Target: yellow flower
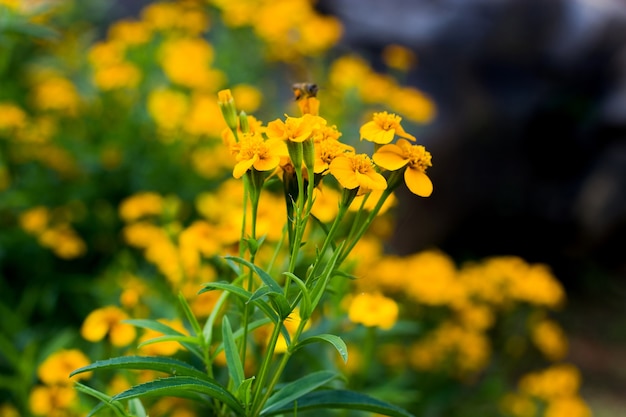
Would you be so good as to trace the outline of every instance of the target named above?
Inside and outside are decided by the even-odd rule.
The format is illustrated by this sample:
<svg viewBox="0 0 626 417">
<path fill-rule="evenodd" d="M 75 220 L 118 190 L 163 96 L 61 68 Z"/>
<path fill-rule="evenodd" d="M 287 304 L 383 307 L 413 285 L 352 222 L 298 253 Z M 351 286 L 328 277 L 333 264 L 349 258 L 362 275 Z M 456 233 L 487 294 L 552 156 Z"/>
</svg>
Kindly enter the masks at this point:
<svg viewBox="0 0 626 417">
<path fill-rule="evenodd" d="M 26 123 L 26 115 L 24 111 L 19 107 L 11 103 L 0 103 L 0 130 L 10 128 L 18 128 L 23 127 Z"/>
<path fill-rule="evenodd" d="M 379 327 L 386 330 L 392 328 L 396 322 L 398 317 L 398 304 L 393 300 L 386 297 L 379 293 L 362 293 L 355 296 L 351 301 L 348 313 L 349 319 L 355 323 L 360 323 L 369 327 Z"/>
<path fill-rule="evenodd" d="M 181 124 L 188 111 L 188 99 L 186 95 L 178 91 L 167 89 L 161 89 L 150 92 L 147 101 L 147 107 L 150 114 L 155 121 L 158 127 L 168 130 L 178 128 Z"/>
<path fill-rule="evenodd" d="M 151 37 L 151 27 L 146 23 L 141 21 L 123 20 L 119 20 L 110 26 L 108 30 L 108 37 L 110 40 L 119 42 L 128 45 L 139 45 L 147 43 Z"/>
<path fill-rule="evenodd" d="M 531 335 L 533 342 L 542 353 L 550 360 L 555 361 L 563 359 L 567 353 L 568 347 L 567 338 L 562 328 L 555 322 L 551 320 L 542 320 L 533 327 Z"/>
<path fill-rule="evenodd" d="M 77 369 L 88 365 L 90 362 L 83 352 L 76 349 L 62 350 L 54 353 L 47 357 L 39 366 L 37 372 L 39 379 L 44 383 L 48 385 L 61 384 L 69 385 L 71 381 L 69 376 L 71 372 Z M 91 376 L 91 372 L 75 375 L 74 379 L 87 379 Z"/>
<path fill-rule="evenodd" d="M 365 154 L 343 154 L 333 159 L 329 167 L 330 172 L 345 189 L 353 189 L 360 187 L 365 190 L 379 190 L 386 189 L 387 185 L 385 178 L 377 172 L 371 159 Z"/>
<path fill-rule="evenodd" d="M 40 83 L 34 86 L 33 93 L 35 104 L 39 109 L 46 110 L 56 110 L 64 112 L 70 115 L 75 115 L 79 104 L 79 97 L 76 88 L 73 83 L 67 79 L 57 76 L 47 76 L 43 75 Z"/>
<path fill-rule="evenodd" d="M 330 168 L 330 164 L 335 158 L 348 152 L 355 152 L 353 147 L 342 143 L 334 139 L 328 139 L 315 143 L 315 152 L 314 173 L 322 173 Z"/>
<path fill-rule="evenodd" d="M 181 346 L 178 342 L 170 341 L 163 342 L 158 342 L 144 345 L 140 349 L 141 353 L 145 355 L 158 356 L 158 355 L 165 356 L 171 356 L 179 350 Z M 171 320 L 163 319 L 159 319 L 158 321 L 178 331 L 183 334 L 187 334 L 188 333 L 180 319 Z M 138 341 L 141 343 L 163 336 L 163 334 L 155 330 L 147 329 Z"/>
<path fill-rule="evenodd" d="M 425 173 L 426 169 L 432 165 L 431 158 L 431 154 L 421 145 L 413 145 L 405 139 L 399 139 L 396 144 L 388 144 L 381 147 L 373 156 L 374 161 L 381 167 L 393 171 L 397 170 L 405 166 L 404 177 L 407 186 L 412 193 L 424 197 L 430 196 L 433 190 L 433 185 L 431 181 Z"/>
<path fill-rule="evenodd" d="M 384 111 L 375 113 L 374 112 L 373 119 L 361 126 L 360 131 L 361 140 L 365 139 L 378 144 L 387 144 L 391 142 L 396 135 L 409 140 L 415 141 L 415 137 L 405 131 L 400 124 L 402 117 Z"/>
<path fill-rule="evenodd" d="M 96 86 L 102 90 L 107 91 L 122 88 L 133 88 L 137 86 L 141 78 L 141 71 L 134 65 L 127 62 L 121 62 L 116 64 L 103 67 L 96 69 L 93 77 L 93 81 Z"/>
<path fill-rule="evenodd" d="M 67 409 L 76 401 L 76 389 L 71 386 L 55 385 L 53 386 L 37 386 L 31 391 L 29 399 L 29 405 L 33 414 L 49 417 L 63 417 L 70 415 Z"/>
<path fill-rule="evenodd" d="M 259 107 L 263 98 L 261 92 L 256 88 L 250 85 L 244 84 L 239 84 L 233 88 L 232 93 L 238 108 L 246 113 L 251 113 L 256 111 Z"/>
<path fill-rule="evenodd" d="M 278 119 L 268 123 L 266 131 L 268 138 L 286 140 L 293 142 L 303 142 L 311 137 L 315 128 L 319 125 L 325 124 L 325 120 L 319 117 L 306 114 L 301 117 L 286 117 L 285 121 Z"/>
<path fill-rule="evenodd" d="M 386 65 L 392 68 L 402 71 L 406 71 L 414 67 L 417 61 L 417 58 L 414 52 L 410 48 L 395 44 L 390 44 L 385 47 L 382 52 L 382 58 Z"/>
<path fill-rule="evenodd" d="M 49 211 L 46 207 L 42 206 L 38 206 L 30 209 L 22 213 L 19 218 L 20 225 L 22 229 L 31 234 L 37 235 L 43 233 L 48 225 L 50 219 L 50 215 Z"/>
<path fill-rule="evenodd" d="M 111 342 L 114 346 L 121 347 L 126 346 L 134 340 L 136 335 L 135 327 L 121 322 L 129 318 L 125 312 L 116 306 L 106 306 L 95 310 L 90 313 L 85 320 L 81 328 L 81 334 L 84 339 L 93 342 L 97 342 L 103 339 L 108 334 Z"/>
<path fill-rule="evenodd" d="M 231 150 L 235 153 L 237 162 L 233 170 L 233 177 L 240 178 L 252 167 L 259 171 L 267 171 L 272 170 L 279 166 L 281 159 L 288 157 L 288 151 L 285 142 L 280 139 L 272 139 L 264 140 L 260 134 L 243 134 L 240 139 L 240 142 L 231 145 Z"/>
<path fill-rule="evenodd" d="M 43 233 L 39 235 L 39 242 L 42 246 L 50 248 L 58 257 L 65 259 L 72 259 L 81 256 L 87 251 L 87 247 L 85 243 L 76 232 L 69 224 L 60 224 L 44 231 Z"/>
<path fill-rule="evenodd" d="M 146 216 L 160 215 L 163 210 L 163 197 L 156 193 L 152 192 L 140 192 L 123 200 L 120 204 L 119 209 L 119 214 L 122 220 L 129 222 L 134 221 Z"/>
</svg>

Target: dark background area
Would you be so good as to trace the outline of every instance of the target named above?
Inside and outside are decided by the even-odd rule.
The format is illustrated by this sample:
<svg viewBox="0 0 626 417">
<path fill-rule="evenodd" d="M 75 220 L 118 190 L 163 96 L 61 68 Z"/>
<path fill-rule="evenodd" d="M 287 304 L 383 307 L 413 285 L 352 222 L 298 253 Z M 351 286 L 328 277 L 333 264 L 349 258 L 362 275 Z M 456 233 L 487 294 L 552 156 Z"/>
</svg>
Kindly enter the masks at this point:
<svg viewBox="0 0 626 417">
<path fill-rule="evenodd" d="M 417 139 L 433 154 L 433 166 L 428 172 L 436 187 L 432 196 L 426 200 L 401 192 L 397 230 L 390 249 L 403 254 L 433 247 L 440 248 L 460 262 L 495 255 L 518 255 L 530 262 L 547 263 L 566 288 L 569 300 L 562 319 L 570 335 L 570 359 L 581 366 L 592 405 L 602 404 L 598 415 L 617 416 L 626 406 L 620 400 L 626 393 L 626 301 L 626 3 L 618 0 L 439 0 L 326 0 L 318 4 L 321 11 L 339 16 L 346 26 L 342 47 L 369 55 L 376 68 L 384 68 L 379 59 L 383 46 L 397 43 L 415 51 L 419 64 L 409 75 L 408 81 L 431 96 L 439 109 L 436 121 L 423 127 Z"/>
</svg>

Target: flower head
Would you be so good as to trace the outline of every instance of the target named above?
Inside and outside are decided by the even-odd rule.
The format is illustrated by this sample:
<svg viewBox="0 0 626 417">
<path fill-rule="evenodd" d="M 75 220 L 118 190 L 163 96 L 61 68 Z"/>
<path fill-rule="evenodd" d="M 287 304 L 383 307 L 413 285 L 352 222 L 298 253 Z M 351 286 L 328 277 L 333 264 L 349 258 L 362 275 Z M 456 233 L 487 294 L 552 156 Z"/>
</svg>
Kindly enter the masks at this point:
<svg viewBox="0 0 626 417">
<path fill-rule="evenodd" d="M 348 314 L 351 321 L 355 323 L 360 323 L 366 326 L 373 327 L 379 327 L 382 329 L 391 329 L 396 322 L 398 317 L 398 306 L 394 300 L 386 297 L 379 293 L 362 293 L 357 295 L 353 298 L 349 308 Z"/>
<path fill-rule="evenodd" d="M 303 142 L 311 137 L 315 129 L 324 124 L 325 124 L 325 120 L 320 117 L 306 114 L 302 117 L 291 117 L 287 116 L 285 121 L 278 119 L 268 123 L 266 133 L 268 138 L 286 140 L 293 142 Z"/>
<path fill-rule="evenodd" d="M 345 189 L 354 189 L 358 187 L 367 190 L 376 190 L 385 189 L 387 185 L 385 178 L 375 170 L 375 167 L 371 159 L 365 154 L 354 154 L 346 153 L 333 159 L 329 167 L 330 172 Z"/>
<path fill-rule="evenodd" d="M 388 144 L 381 147 L 372 157 L 378 166 L 394 171 L 406 166 L 404 177 L 407 186 L 412 193 L 424 197 L 428 197 L 432 193 L 433 187 L 432 182 L 425 173 L 426 169 L 432 165 L 431 158 L 431 154 L 421 145 L 413 145 L 405 139 L 399 139 L 396 144 Z"/>
<path fill-rule="evenodd" d="M 128 315 L 124 311 L 117 307 L 113 306 L 107 306 L 95 310 L 90 313 L 85 320 L 81 328 L 81 335 L 87 340 L 93 342 L 97 342 L 101 340 L 108 334 L 113 345 L 119 347 L 126 346 L 132 342 L 135 338 L 136 334 L 135 328 L 128 324 L 122 323 L 123 320 L 128 319 Z"/>
<path fill-rule="evenodd" d="M 326 139 L 315 144 L 315 154 L 314 173 L 322 173 L 328 170 L 330 164 L 335 158 L 348 152 L 354 153 L 354 148 L 348 145 L 342 143 L 334 139 Z"/>
<path fill-rule="evenodd" d="M 259 171 L 267 171 L 272 170 L 279 166 L 281 159 L 288 157 L 288 151 L 285 143 L 279 139 L 272 139 L 264 140 L 260 134 L 249 133 L 251 134 L 241 134 L 240 142 L 231 144 L 231 150 L 235 156 L 237 162 L 233 170 L 233 175 L 236 179 L 242 177 L 247 170 L 253 168 Z"/>
<path fill-rule="evenodd" d="M 414 136 L 404 131 L 404 130 L 400 124 L 402 117 L 384 111 L 375 113 L 372 120 L 364 124 L 360 129 L 361 140 L 365 139 L 378 144 L 387 144 L 391 142 L 396 135 L 413 141 L 416 140 Z"/>
</svg>

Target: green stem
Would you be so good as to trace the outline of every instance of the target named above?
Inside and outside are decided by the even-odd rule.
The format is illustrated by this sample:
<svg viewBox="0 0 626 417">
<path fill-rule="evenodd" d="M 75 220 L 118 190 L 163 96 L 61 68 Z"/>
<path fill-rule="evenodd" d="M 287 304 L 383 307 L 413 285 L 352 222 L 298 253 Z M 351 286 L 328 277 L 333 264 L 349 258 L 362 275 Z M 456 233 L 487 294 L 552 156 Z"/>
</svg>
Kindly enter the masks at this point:
<svg viewBox="0 0 626 417">
<path fill-rule="evenodd" d="M 258 403 L 254 402 L 252 410 L 253 410 L 252 416 L 256 416 L 260 414 L 262 408 L 271 395 L 275 386 L 279 382 L 286 365 L 292 354 L 291 346 L 294 346 L 297 342 L 308 320 L 301 320 L 298 327 L 291 340 L 291 345 L 283 355 L 277 369 L 273 374 L 273 376 L 265 391 L 265 392 Z"/>
<path fill-rule="evenodd" d="M 269 367 L 273 357 L 277 341 L 281 331 L 282 322 L 275 323 L 275 325 L 266 349 L 265 355 L 261 364 L 255 384 L 252 403 L 253 405 L 252 409 L 255 410 L 255 405 L 259 400 L 260 395 L 266 380 Z"/>
<path fill-rule="evenodd" d="M 343 249 L 341 255 L 339 256 L 337 264 L 339 265 L 347 258 L 351 251 L 356 245 L 361 238 L 369 228 L 369 227 L 375 218 L 378 214 L 383 205 L 387 199 L 394 191 L 390 188 L 386 188 L 383 192 L 375 207 L 371 210 L 368 216 L 361 226 L 356 234 L 351 239 L 348 243 Z"/>
</svg>

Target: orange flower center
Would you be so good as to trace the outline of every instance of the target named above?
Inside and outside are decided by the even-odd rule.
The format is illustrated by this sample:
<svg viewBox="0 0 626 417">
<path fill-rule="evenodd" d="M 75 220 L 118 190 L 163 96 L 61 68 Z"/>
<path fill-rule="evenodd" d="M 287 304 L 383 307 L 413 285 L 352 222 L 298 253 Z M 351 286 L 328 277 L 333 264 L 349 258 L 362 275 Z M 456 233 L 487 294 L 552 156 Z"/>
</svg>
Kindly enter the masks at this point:
<svg viewBox="0 0 626 417">
<path fill-rule="evenodd" d="M 237 160 L 250 160 L 256 155 L 261 159 L 266 158 L 269 152 L 269 150 L 264 140 L 261 136 L 257 135 L 244 135 L 239 145 L 239 152 Z"/>
<path fill-rule="evenodd" d="M 374 113 L 373 119 L 381 128 L 386 131 L 398 128 L 398 127 L 402 118 L 396 115 L 388 114 L 385 110 L 385 112 Z"/>
<path fill-rule="evenodd" d="M 430 152 L 426 151 L 425 147 L 421 145 L 400 144 L 400 148 L 402 149 L 404 157 L 409 160 L 408 165 L 414 169 L 418 169 L 424 173 L 428 167 L 433 166 L 431 161 L 432 157 Z"/>
<path fill-rule="evenodd" d="M 373 171 L 374 166 L 370 158 L 365 154 L 353 155 L 351 159 L 354 171 L 363 174 Z"/>
</svg>

